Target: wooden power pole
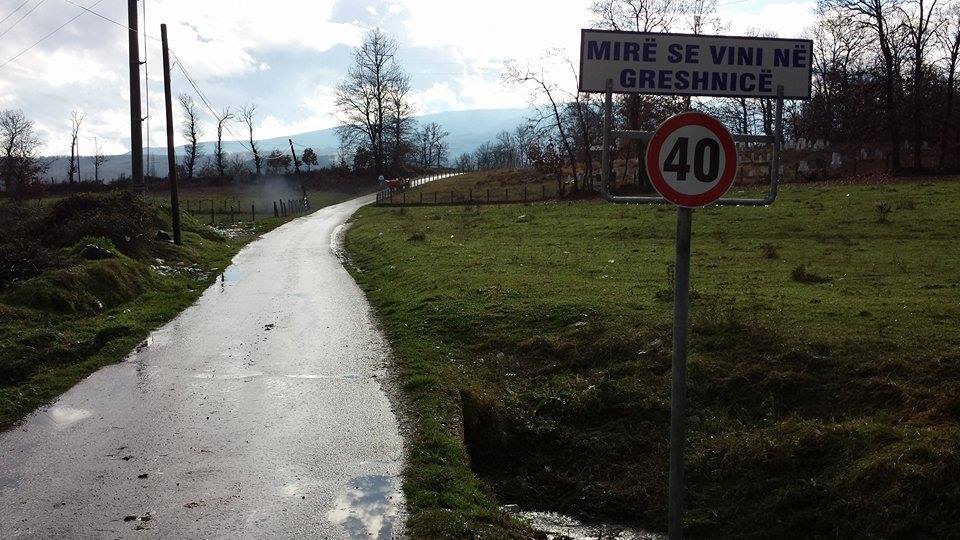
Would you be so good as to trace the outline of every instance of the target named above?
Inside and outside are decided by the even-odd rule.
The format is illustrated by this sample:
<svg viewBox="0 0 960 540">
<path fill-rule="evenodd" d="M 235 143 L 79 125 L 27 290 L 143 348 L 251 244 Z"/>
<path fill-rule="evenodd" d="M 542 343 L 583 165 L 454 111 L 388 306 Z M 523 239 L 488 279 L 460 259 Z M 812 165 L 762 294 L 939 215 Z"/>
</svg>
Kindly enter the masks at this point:
<svg viewBox="0 0 960 540">
<path fill-rule="evenodd" d="M 290 146 L 293 159 L 296 173 L 299 178 L 300 172 L 300 168 L 299 161 L 292 142 L 292 139 L 288 139 L 289 144 Z"/>
<path fill-rule="evenodd" d="M 130 95 L 131 135 L 131 149 L 132 179 L 134 187 L 145 193 L 146 187 L 144 180 L 143 159 L 142 122 L 140 87 L 140 64 L 138 44 L 139 33 L 138 28 L 137 0 L 128 0 L 129 52 Z"/>
<path fill-rule="evenodd" d="M 163 63 L 167 145 L 168 163 L 168 176 L 170 188 L 173 233 L 174 243 L 181 246 L 181 227 L 178 194 L 178 187 L 174 141 L 173 115 L 172 108 L 171 73 L 170 66 L 166 24 L 161 24 L 162 59 Z"/>
<path fill-rule="evenodd" d="M 296 175 L 300 183 L 301 190 L 303 199 L 306 200 L 307 196 L 306 188 L 301 175 L 299 160 L 295 151 L 292 141 L 292 139 L 288 139 L 294 163 Z"/>
</svg>

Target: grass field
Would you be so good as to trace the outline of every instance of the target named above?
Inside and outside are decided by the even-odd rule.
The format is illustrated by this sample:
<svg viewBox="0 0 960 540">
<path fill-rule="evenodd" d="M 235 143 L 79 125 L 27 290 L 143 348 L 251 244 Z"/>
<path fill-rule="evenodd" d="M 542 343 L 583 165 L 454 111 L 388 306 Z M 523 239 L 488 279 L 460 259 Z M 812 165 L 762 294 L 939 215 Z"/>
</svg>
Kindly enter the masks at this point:
<svg viewBox="0 0 960 540">
<path fill-rule="evenodd" d="M 0 282 L 0 429 L 6 429 L 39 406 L 51 400 L 100 367 L 122 359 L 153 330 L 191 304 L 213 282 L 243 245 L 294 217 L 228 221 L 221 215 L 215 229 L 185 213 L 183 220 L 183 246 L 153 238 L 158 229 L 170 231 L 168 208 L 149 198 L 146 205 L 122 193 L 80 196 L 66 213 L 60 205 L 72 202 L 65 197 L 41 206 L 0 204 L 6 235 L 0 245 L 0 261 L 8 268 L 42 266 L 41 271 L 30 271 L 30 277 Z M 81 248 L 92 243 L 112 252 L 113 256 L 102 260 L 86 260 L 78 254 Z M 347 198 L 340 193 L 315 194 L 313 209 Z"/>
<path fill-rule="evenodd" d="M 940 180 L 882 185 L 786 186 L 779 201 L 769 208 L 712 208 L 694 212 L 686 531 L 690 535 L 756 537 L 945 537 L 960 529 L 960 251 L 960 182 Z M 590 519 L 632 522 L 653 530 L 665 529 L 673 259 L 675 210 L 664 206 L 614 206 L 593 201 L 504 206 L 361 209 L 347 238 L 356 276 L 375 308 L 394 347 L 401 385 L 419 422 L 405 481 L 413 532 L 427 536 L 515 535 L 496 504 L 517 503 L 524 509 L 552 509 Z"/>
</svg>

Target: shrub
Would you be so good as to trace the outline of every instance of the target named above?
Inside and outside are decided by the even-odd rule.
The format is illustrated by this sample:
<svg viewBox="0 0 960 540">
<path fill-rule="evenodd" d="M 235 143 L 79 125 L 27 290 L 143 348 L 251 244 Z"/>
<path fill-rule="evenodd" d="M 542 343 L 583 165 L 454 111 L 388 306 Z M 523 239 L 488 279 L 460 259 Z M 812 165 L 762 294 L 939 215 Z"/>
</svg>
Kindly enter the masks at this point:
<svg viewBox="0 0 960 540">
<path fill-rule="evenodd" d="M 761 246 L 761 254 L 764 259 L 775 259 L 779 258 L 779 256 L 775 246 L 768 243 Z"/>
<path fill-rule="evenodd" d="M 806 269 L 805 265 L 798 265 L 791 271 L 791 279 L 796 282 L 801 283 L 825 283 L 830 281 L 829 277 L 819 275 Z"/>
<path fill-rule="evenodd" d="M 889 215 L 892 213 L 893 209 L 888 203 L 884 202 L 879 202 L 874 206 L 877 216 L 877 223 L 887 223 Z"/>
<path fill-rule="evenodd" d="M 152 240 L 157 228 L 161 225 L 157 216 L 142 199 L 131 193 L 123 191 L 117 191 L 105 195 L 87 194 L 73 195 L 56 203 L 47 216 L 36 225 L 36 234 L 45 245 L 62 247 L 71 246 L 85 237 L 103 237 L 108 239 L 125 255 L 142 255 Z"/>
</svg>

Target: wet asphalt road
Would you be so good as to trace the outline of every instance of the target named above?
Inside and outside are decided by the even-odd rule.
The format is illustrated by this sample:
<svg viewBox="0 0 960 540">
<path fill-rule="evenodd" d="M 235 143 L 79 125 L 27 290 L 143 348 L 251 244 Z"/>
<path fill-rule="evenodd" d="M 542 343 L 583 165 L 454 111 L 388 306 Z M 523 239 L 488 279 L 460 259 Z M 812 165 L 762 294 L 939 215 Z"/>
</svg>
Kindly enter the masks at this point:
<svg viewBox="0 0 960 540">
<path fill-rule="evenodd" d="M 331 237 L 358 207 L 373 200 L 367 197 L 326 208 L 279 228 L 240 252 L 227 272 L 194 305 L 152 335 L 147 345 L 119 364 L 103 368 L 11 430 L 0 435 L 0 538 L 23 537 L 386 538 L 401 535 L 403 505 L 399 482 L 404 452 L 398 424 L 381 384 L 388 348 L 372 321 L 367 302 L 332 250 Z"/>
</svg>

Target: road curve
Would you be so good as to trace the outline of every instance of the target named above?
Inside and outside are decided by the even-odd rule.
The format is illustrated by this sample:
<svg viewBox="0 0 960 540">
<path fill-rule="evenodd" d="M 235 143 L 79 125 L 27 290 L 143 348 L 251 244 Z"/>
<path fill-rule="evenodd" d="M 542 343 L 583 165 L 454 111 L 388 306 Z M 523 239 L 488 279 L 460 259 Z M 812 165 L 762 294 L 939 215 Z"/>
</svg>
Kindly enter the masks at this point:
<svg viewBox="0 0 960 540">
<path fill-rule="evenodd" d="M 372 321 L 367 301 L 331 249 L 332 236 L 357 208 L 374 200 L 372 195 L 329 207 L 278 228 L 242 250 L 222 277 L 191 307 L 151 335 L 147 343 L 121 363 L 101 369 L 0 437 L 0 537 L 155 537 L 388 538 L 402 535 L 403 505 L 400 489 L 403 449 L 398 423 L 381 385 L 389 348 Z"/>
</svg>

